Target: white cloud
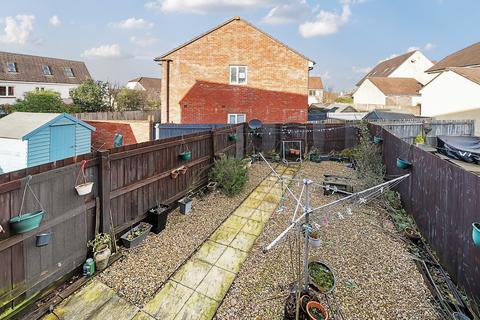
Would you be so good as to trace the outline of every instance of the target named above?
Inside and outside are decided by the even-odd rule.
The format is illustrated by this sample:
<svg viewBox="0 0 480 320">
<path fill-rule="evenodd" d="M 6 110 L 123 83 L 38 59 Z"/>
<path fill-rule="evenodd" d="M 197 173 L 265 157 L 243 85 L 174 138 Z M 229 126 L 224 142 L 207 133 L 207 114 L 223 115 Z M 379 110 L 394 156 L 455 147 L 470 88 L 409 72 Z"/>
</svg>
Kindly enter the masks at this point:
<svg viewBox="0 0 480 320">
<path fill-rule="evenodd" d="M 35 20 L 35 16 L 31 15 L 17 15 L 14 17 L 8 16 L 0 20 L 1 23 L 5 25 L 4 32 L 3 34 L 0 34 L 0 43 L 11 44 L 18 44 L 22 45 L 26 44 L 33 30 Z"/>
<path fill-rule="evenodd" d="M 118 44 L 113 44 L 109 45 L 101 45 L 101 46 L 88 49 L 83 52 L 82 56 L 88 58 L 118 58 L 122 57 L 122 55 L 120 47 Z"/>
<path fill-rule="evenodd" d="M 129 30 L 130 29 L 147 29 L 151 28 L 155 25 L 154 24 L 143 19 L 144 18 L 138 18 L 132 17 L 127 19 L 116 23 L 111 23 L 110 25 L 116 28 Z"/>
<path fill-rule="evenodd" d="M 426 44 L 425 43 L 424 50 L 427 51 L 432 50 L 435 46 L 433 43 L 429 42 Z"/>
<path fill-rule="evenodd" d="M 142 47 L 146 47 L 155 44 L 158 40 L 158 39 L 152 36 L 148 35 L 143 37 L 138 37 L 134 36 L 130 37 L 130 42 L 136 45 Z"/>
<path fill-rule="evenodd" d="M 367 73 L 373 68 L 369 67 L 362 67 L 352 66 L 352 71 L 356 73 Z"/>
<path fill-rule="evenodd" d="M 339 28 L 344 25 L 348 22 L 351 15 L 350 5 L 350 1 L 344 1 L 342 5 L 342 12 L 339 14 L 335 12 L 322 10 L 319 12 L 315 20 L 303 23 L 299 26 L 299 30 L 301 35 L 306 38 L 318 36 L 324 36 L 332 34 L 338 32 Z"/>
<path fill-rule="evenodd" d="M 204 13 L 213 10 L 238 9 L 247 8 L 254 8 L 260 5 L 267 5 L 273 3 L 274 0 L 150 0 L 145 5 L 146 8 L 160 10 L 164 12 L 181 12 Z"/>
<path fill-rule="evenodd" d="M 53 15 L 55 16 L 52 16 L 49 20 L 50 25 L 54 27 L 57 27 L 61 25 L 61 21 L 57 15 Z"/>
<path fill-rule="evenodd" d="M 412 46 L 408 48 L 407 48 L 406 52 L 410 52 L 420 50 L 420 48 L 418 47 Z"/>
<path fill-rule="evenodd" d="M 261 18 L 263 23 L 275 25 L 276 24 L 283 24 L 288 23 L 295 22 L 302 18 L 310 9 L 308 5 L 305 0 L 298 0 L 294 2 L 286 4 L 280 4 L 272 8 L 265 17 Z"/>
</svg>

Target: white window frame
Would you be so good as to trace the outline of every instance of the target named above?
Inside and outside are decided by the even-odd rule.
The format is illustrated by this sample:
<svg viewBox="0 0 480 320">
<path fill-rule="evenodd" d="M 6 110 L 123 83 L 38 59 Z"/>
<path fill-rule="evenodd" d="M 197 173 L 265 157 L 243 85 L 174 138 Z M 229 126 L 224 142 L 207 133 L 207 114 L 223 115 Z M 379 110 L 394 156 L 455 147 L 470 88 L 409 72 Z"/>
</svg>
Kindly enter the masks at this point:
<svg viewBox="0 0 480 320">
<path fill-rule="evenodd" d="M 244 113 L 229 113 L 227 116 L 227 122 L 228 124 L 232 124 L 245 123 L 247 121 L 246 114 Z M 234 116 L 235 119 L 234 122 L 230 122 L 230 117 L 233 116 Z M 241 122 L 239 122 L 239 116 L 243 116 L 244 120 Z"/>
<path fill-rule="evenodd" d="M 232 85 L 246 85 L 248 82 L 248 66 L 244 65 L 230 65 L 229 68 L 229 83 Z M 239 69 L 243 67 L 244 69 L 245 67 L 245 81 L 241 83 L 239 81 Z M 232 69 L 236 69 L 236 78 L 233 82 L 232 79 Z"/>
<path fill-rule="evenodd" d="M 4 98 L 15 97 L 15 87 L 13 86 L 5 85 L 1 85 L 0 87 L 5 87 L 5 95 L 0 95 L 0 97 Z M 13 95 L 9 95 L 9 89 L 12 88 L 13 88 Z"/>
<path fill-rule="evenodd" d="M 16 73 L 18 72 L 16 63 L 14 62 L 7 62 L 7 69 L 8 73 Z M 10 65 L 13 65 L 13 71 L 10 70 Z"/>
<path fill-rule="evenodd" d="M 72 68 L 70 67 L 65 67 L 65 75 L 70 78 L 74 78 L 75 77 L 75 73 L 74 73 Z M 69 76 L 69 71 L 72 74 L 70 75 Z"/>
<path fill-rule="evenodd" d="M 52 76 L 53 74 L 52 70 L 50 66 L 45 64 L 46 65 L 42 65 L 42 69 L 43 75 L 48 76 Z M 44 72 L 48 70 L 48 73 Z"/>
</svg>

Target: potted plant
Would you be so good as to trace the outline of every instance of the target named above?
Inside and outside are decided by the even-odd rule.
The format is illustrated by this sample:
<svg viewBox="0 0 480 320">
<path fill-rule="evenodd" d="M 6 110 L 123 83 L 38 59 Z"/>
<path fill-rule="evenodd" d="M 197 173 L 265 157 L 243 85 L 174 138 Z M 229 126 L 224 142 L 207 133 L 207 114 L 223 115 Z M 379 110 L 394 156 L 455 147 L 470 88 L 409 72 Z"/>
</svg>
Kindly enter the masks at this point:
<svg viewBox="0 0 480 320">
<path fill-rule="evenodd" d="M 322 262 L 316 261 L 311 261 L 308 265 L 308 269 L 310 281 L 313 287 L 317 289 L 320 293 L 327 294 L 334 290 L 336 283 L 336 279 L 332 269 L 326 264 Z"/>
<path fill-rule="evenodd" d="M 383 141 L 383 139 L 379 136 L 374 136 L 373 139 L 374 144 L 381 144 Z"/>
<path fill-rule="evenodd" d="M 237 134 L 235 133 L 231 133 L 228 137 L 230 141 L 236 141 L 237 139 Z"/>
<path fill-rule="evenodd" d="M 111 240 L 110 235 L 106 233 L 98 233 L 94 239 L 87 242 L 87 246 L 92 248 L 93 251 L 96 268 L 100 271 L 104 270 L 108 265 L 108 262 L 111 255 L 111 248 L 110 250 Z"/>
<path fill-rule="evenodd" d="M 11 231 L 16 234 L 25 233 L 34 229 L 38 228 L 40 224 L 44 214 L 44 210 L 41 210 L 33 212 L 29 212 L 12 217 L 9 221 Z"/>
<path fill-rule="evenodd" d="M 325 307 L 320 303 L 316 301 L 309 301 L 306 306 L 307 312 L 308 315 L 310 320 L 328 320 L 329 316 L 327 311 Z"/>
<path fill-rule="evenodd" d="M 76 185 L 75 188 L 79 196 L 83 196 L 88 194 L 92 192 L 93 187 L 94 183 L 92 182 L 88 182 L 87 179 L 85 172 L 86 160 L 82 160 L 81 164 L 81 168 L 79 173 L 77 176 L 77 183 L 81 172 L 83 179 L 83 183 Z"/>
<path fill-rule="evenodd" d="M 473 228 L 472 235 L 474 244 L 478 247 L 480 247 L 480 223 L 477 222 L 472 224 Z"/>
<path fill-rule="evenodd" d="M 152 225 L 148 223 L 142 222 L 121 236 L 122 244 L 127 248 L 132 248 L 138 245 L 139 244 L 146 238 L 152 227 Z"/>
<path fill-rule="evenodd" d="M 407 169 L 411 167 L 412 165 L 412 163 L 403 159 L 399 158 L 397 158 L 396 165 L 398 168 L 403 169 Z"/>
<path fill-rule="evenodd" d="M 313 247 L 317 248 L 320 247 L 320 231 L 315 229 L 311 231 L 309 235 L 309 244 Z"/>
<path fill-rule="evenodd" d="M 167 220 L 168 214 L 171 208 L 171 207 L 165 204 L 158 204 L 157 206 L 149 210 L 148 213 L 149 221 L 152 225 L 152 231 L 156 234 L 158 234 L 165 229 Z"/>
<path fill-rule="evenodd" d="M 191 159 L 192 155 L 192 152 L 190 151 L 183 151 L 185 152 L 181 152 L 180 155 L 179 155 L 181 159 L 186 161 Z"/>
<path fill-rule="evenodd" d="M 417 243 L 420 241 L 421 237 L 418 231 L 417 232 L 414 228 L 408 227 L 407 226 L 404 230 L 404 233 L 406 237 L 410 240 L 415 243 Z"/>
</svg>

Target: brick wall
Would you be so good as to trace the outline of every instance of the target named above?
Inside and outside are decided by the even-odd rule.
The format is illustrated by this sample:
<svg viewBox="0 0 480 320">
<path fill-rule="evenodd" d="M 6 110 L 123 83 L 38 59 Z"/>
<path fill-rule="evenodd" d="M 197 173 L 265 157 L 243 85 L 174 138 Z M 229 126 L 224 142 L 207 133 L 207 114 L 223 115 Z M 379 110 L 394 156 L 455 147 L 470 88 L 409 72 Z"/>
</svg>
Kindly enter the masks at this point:
<svg viewBox="0 0 480 320">
<path fill-rule="evenodd" d="M 307 92 L 308 88 L 308 60 L 302 56 L 266 35 L 244 21 L 238 18 L 165 57 L 171 60 L 170 65 L 170 122 L 179 123 L 192 115 L 183 116 L 184 107 L 180 103 L 198 81 L 228 84 L 229 80 L 230 65 L 244 65 L 248 67 L 248 74 L 247 85 L 237 86 L 263 90 L 261 91 L 250 91 L 248 105 L 252 112 L 259 110 L 266 114 L 274 114 L 264 109 L 274 105 L 282 105 L 287 107 L 276 120 L 282 122 L 287 118 L 297 116 L 291 114 L 291 110 L 297 111 L 301 103 L 306 115 L 308 104 Z M 166 86 L 167 62 L 162 63 L 162 106 L 166 106 Z M 239 111 L 238 107 L 243 107 L 247 104 L 232 97 L 226 99 L 231 103 L 230 107 Z M 296 106 L 286 106 L 292 99 L 282 100 L 289 94 L 296 94 Z M 206 98 L 199 104 L 211 109 L 216 107 L 205 105 L 212 102 L 211 98 Z M 212 114 L 211 121 L 204 115 L 205 122 L 214 122 L 218 115 Z M 162 121 L 166 121 L 166 108 L 162 108 Z M 265 96 L 256 97 L 253 93 L 265 92 Z M 229 90 L 223 94 L 236 94 L 236 90 Z M 267 95 L 271 100 L 266 104 L 264 99 Z M 222 123 L 226 123 L 226 116 L 222 118 Z"/>
<path fill-rule="evenodd" d="M 223 123 L 227 122 L 227 117 L 229 113 L 245 113 L 247 122 L 255 117 L 265 123 L 301 122 L 303 123 L 307 121 L 307 110 L 305 107 L 305 96 L 300 94 L 282 92 L 258 89 L 242 86 L 238 86 L 200 81 L 198 81 L 187 93 L 180 103 L 182 109 L 181 118 L 181 123 Z"/>
<path fill-rule="evenodd" d="M 124 138 L 124 145 L 133 144 L 137 143 L 137 139 L 136 139 L 131 127 L 128 123 L 103 122 L 99 121 L 85 121 L 96 128 L 96 131 L 92 135 L 92 147 L 95 149 L 109 149 L 113 148 L 114 136 L 118 133 L 122 134 Z"/>
</svg>

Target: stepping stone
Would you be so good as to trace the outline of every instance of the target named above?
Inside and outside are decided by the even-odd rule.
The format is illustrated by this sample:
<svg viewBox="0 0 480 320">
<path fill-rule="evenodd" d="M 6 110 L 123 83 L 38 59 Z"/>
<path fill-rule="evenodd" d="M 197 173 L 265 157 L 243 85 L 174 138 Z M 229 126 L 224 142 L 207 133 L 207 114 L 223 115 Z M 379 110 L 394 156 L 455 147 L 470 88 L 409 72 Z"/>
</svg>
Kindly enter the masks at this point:
<svg viewBox="0 0 480 320">
<path fill-rule="evenodd" d="M 143 310 L 144 312 L 154 316 L 155 318 L 164 320 L 168 320 L 175 319 L 175 317 L 191 296 L 194 292 L 193 290 L 173 281 L 168 281 L 164 287 L 159 291 L 151 301 L 146 304 Z"/>
<path fill-rule="evenodd" d="M 278 203 L 280 201 L 281 197 L 280 195 L 276 195 L 276 194 L 269 193 L 263 198 L 263 202 Z"/>
<path fill-rule="evenodd" d="M 189 259 L 172 277 L 173 280 L 189 288 L 194 289 L 197 287 L 209 271 L 211 269 L 211 265 L 203 261 L 196 259 Z"/>
<path fill-rule="evenodd" d="M 89 317 L 89 320 L 115 320 L 122 319 L 129 320 L 133 318 L 139 310 L 137 307 L 129 303 L 125 300 L 116 295 L 115 294 L 112 298 L 97 311 L 93 315 Z"/>
<path fill-rule="evenodd" d="M 209 239 L 216 242 L 221 244 L 228 245 L 232 242 L 239 230 L 229 228 L 222 225 L 211 235 Z"/>
<path fill-rule="evenodd" d="M 199 293 L 194 292 L 190 298 L 185 304 L 175 318 L 175 320 L 211 320 L 215 314 L 216 310 L 218 306 L 218 302 L 203 295 Z M 162 320 L 164 318 L 158 318 Z"/>
<path fill-rule="evenodd" d="M 239 217 L 235 215 L 231 215 L 222 225 L 222 227 L 226 227 L 240 231 L 246 223 L 247 223 L 248 219 L 241 217 Z"/>
<path fill-rule="evenodd" d="M 199 249 L 199 250 L 195 253 L 194 258 L 204 261 L 211 264 L 215 264 L 218 259 L 225 250 L 227 246 L 221 244 L 210 240 L 207 240 Z"/>
<path fill-rule="evenodd" d="M 267 194 L 263 192 L 257 191 L 255 191 L 251 193 L 248 197 L 249 198 L 260 200 L 264 200 L 263 199 Z"/>
<path fill-rule="evenodd" d="M 256 209 L 244 207 L 238 207 L 233 213 L 233 215 L 239 216 L 241 217 L 248 218 L 252 215 L 255 210 Z"/>
<path fill-rule="evenodd" d="M 258 210 L 267 212 L 271 212 L 275 211 L 278 205 L 277 203 L 268 202 L 264 202 L 258 206 L 257 209 Z"/>
<path fill-rule="evenodd" d="M 276 183 L 276 181 L 265 180 L 261 182 L 260 185 L 260 186 L 271 187 L 275 185 Z"/>
<path fill-rule="evenodd" d="M 88 319 L 94 312 L 102 307 L 109 300 L 115 295 L 115 292 L 107 286 L 97 280 L 93 280 L 93 281 L 62 302 L 54 310 L 55 314 L 62 319 L 67 320 L 71 319 L 74 320 L 81 320 Z"/>
<path fill-rule="evenodd" d="M 261 204 L 261 200 L 256 199 L 252 198 L 248 198 L 242 203 L 241 207 L 256 208 Z M 258 188 L 260 188 L 259 186 Z"/>
<path fill-rule="evenodd" d="M 248 255 L 247 253 L 235 248 L 228 247 L 219 259 L 215 265 L 216 266 L 231 272 L 236 273 L 240 270 L 241 265 Z"/>
<path fill-rule="evenodd" d="M 264 223 L 262 222 L 255 221 L 251 220 L 250 219 L 244 227 L 243 227 L 241 231 L 255 236 L 259 236 L 261 233 L 263 229 Z"/>
<path fill-rule="evenodd" d="M 251 216 L 249 219 L 255 221 L 262 223 L 265 223 L 271 217 L 272 213 L 273 212 L 268 212 L 260 210 L 256 210 Z"/>
<path fill-rule="evenodd" d="M 236 237 L 232 242 L 230 245 L 232 247 L 241 250 L 245 252 L 249 252 L 257 238 L 256 236 L 248 234 L 244 232 L 239 232 Z"/>
<path fill-rule="evenodd" d="M 139 312 L 138 312 L 132 320 L 155 320 L 155 318 L 154 318 L 142 311 L 141 311 Z"/>
<path fill-rule="evenodd" d="M 279 187 L 277 188 L 272 188 L 269 193 L 269 194 L 277 196 L 282 196 L 283 194 L 283 190 Z M 285 194 L 288 194 L 288 192 L 289 191 L 285 190 Z"/>
<path fill-rule="evenodd" d="M 266 193 L 270 193 L 268 192 L 273 188 L 270 186 L 259 186 L 254 190 L 257 191 Z"/>
<path fill-rule="evenodd" d="M 200 293 L 206 296 L 219 302 L 221 302 L 229 289 L 235 278 L 235 274 L 220 268 L 214 266 L 212 268 L 204 279 L 200 284 L 196 290 L 196 292 Z"/>
</svg>

